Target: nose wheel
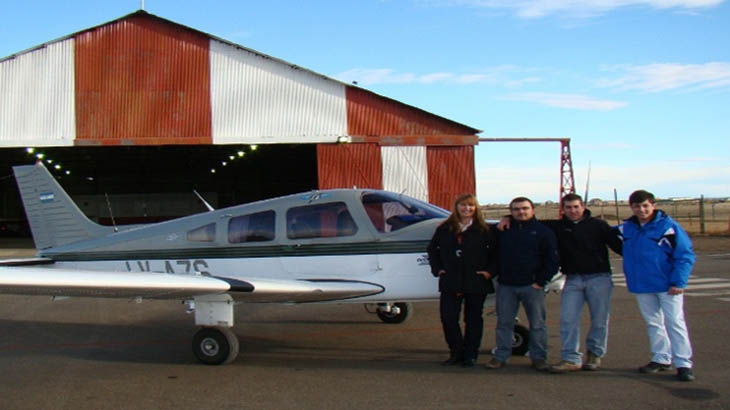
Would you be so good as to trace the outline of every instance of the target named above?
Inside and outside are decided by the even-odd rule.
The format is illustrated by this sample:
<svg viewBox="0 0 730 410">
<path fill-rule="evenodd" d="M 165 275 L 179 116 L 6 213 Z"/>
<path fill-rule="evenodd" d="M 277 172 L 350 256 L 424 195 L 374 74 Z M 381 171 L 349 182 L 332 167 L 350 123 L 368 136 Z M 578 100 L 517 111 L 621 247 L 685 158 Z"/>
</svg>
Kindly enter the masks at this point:
<svg viewBox="0 0 730 410">
<path fill-rule="evenodd" d="M 235 360 L 238 355 L 239 349 L 239 343 L 237 337 L 229 328 L 217 327 L 204 327 L 197 332 L 193 338 L 192 347 L 194 355 L 203 363 L 209 365 L 215 365 L 228 364 Z"/>
</svg>

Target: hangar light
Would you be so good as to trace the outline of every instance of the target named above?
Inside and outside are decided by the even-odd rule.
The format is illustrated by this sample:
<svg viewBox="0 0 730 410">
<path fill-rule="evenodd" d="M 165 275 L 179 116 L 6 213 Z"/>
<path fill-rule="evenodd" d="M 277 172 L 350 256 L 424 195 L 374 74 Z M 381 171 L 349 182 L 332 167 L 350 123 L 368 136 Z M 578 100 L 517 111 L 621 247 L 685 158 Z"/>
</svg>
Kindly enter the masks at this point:
<svg viewBox="0 0 730 410">
<path fill-rule="evenodd" d="M 27 147 L 29 148 L 26 148 L 26 152 L 29 154 L 30 154 L 34 153 L 35 149 L 31 147 Z"/>
<path fill-rule="evenodd" d="M 237 153 L 238 157 L 243 157 L 245 154 L 245 152 L 243 151 L 238 151 Z"/>
<path fill-rule="evenodd" d="M 257 150 L 257 145 L 250 145 L 250 149 L 253 151 Z"/>
<path fill-rule="evenodd" d="M 45 155 L 42 153 L 38 153 L 37 155 L 36 153 L 36 158 L 43 160 L 41 159 L 43 159 Z"/>
</svg>

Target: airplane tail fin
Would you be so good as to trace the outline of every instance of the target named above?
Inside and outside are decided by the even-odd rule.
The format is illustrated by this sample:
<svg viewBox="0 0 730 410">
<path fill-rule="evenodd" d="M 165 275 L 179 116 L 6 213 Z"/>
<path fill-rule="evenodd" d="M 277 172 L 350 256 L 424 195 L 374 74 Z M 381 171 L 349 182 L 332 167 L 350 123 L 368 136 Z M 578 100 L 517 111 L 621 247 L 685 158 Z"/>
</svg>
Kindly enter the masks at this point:
<svg viewBox="0 0 730 410">
<path fill-rule="evenodd" d="M 112 232 L 112 228 L 97 224 L 88 219 L 40 161 L 34 165 L 19 166 L 13 167 L 14 172 L 36 248 L 40 250 L 59 246 L 83 240 L 102 236 Z"/>
</svg>

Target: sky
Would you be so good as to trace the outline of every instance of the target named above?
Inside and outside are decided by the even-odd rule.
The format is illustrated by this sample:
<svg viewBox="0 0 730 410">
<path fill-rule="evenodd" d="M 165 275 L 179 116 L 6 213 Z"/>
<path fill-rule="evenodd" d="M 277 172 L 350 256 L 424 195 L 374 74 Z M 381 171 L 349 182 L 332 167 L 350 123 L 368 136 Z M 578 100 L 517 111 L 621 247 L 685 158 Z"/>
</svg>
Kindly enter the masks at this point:
<svg viewBox="0 0 730 410">
<path fill-rule="evenodd" d="M 111 20 L 140 9 L 345 82 L 357 81 L 358 86 L 483 131 L 482 138 L 570 138 L 576 191 L 584 196 L 590 167 L 589 198 L 613 199 L 614 188 L 623 200 L 635 189 L 646 189 L 661 197 L 730 197 L 730 0 L 366 0 L 258 1 L 126 0 L 20 1 L 0 0 L 0 58 Z M 517 196 L 527 196 L 538 202 L 559 200 L 560 144 L 556 142 L 481 142 L 475 149 L 477 196 L 481 203 L 504 203 Z"/>
</svg>

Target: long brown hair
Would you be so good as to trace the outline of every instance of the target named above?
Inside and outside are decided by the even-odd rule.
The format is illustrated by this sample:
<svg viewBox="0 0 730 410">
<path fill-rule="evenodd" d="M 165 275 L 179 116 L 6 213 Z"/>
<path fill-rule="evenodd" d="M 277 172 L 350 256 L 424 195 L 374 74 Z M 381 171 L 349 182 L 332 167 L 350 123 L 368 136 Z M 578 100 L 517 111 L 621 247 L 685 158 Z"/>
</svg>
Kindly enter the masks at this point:
<svg viewBox="0 0 730 410">
<path fill-rule="evenodd" d="M 465 202 L 474 205 L 476 209 L 473 218 L 473 223 L 475 222 L 481 230 L 487 231 L 490 229 L 484 220 L 480 206 L 474 194 L 462 194 L 455 200 L 451 215 L 444 221 L 442 225 L 448 225 L 451 232 L 457 234 L 461 232 L 460 224 L 460 220 L 458 212 L 458 204 Z"/>
</svg>

